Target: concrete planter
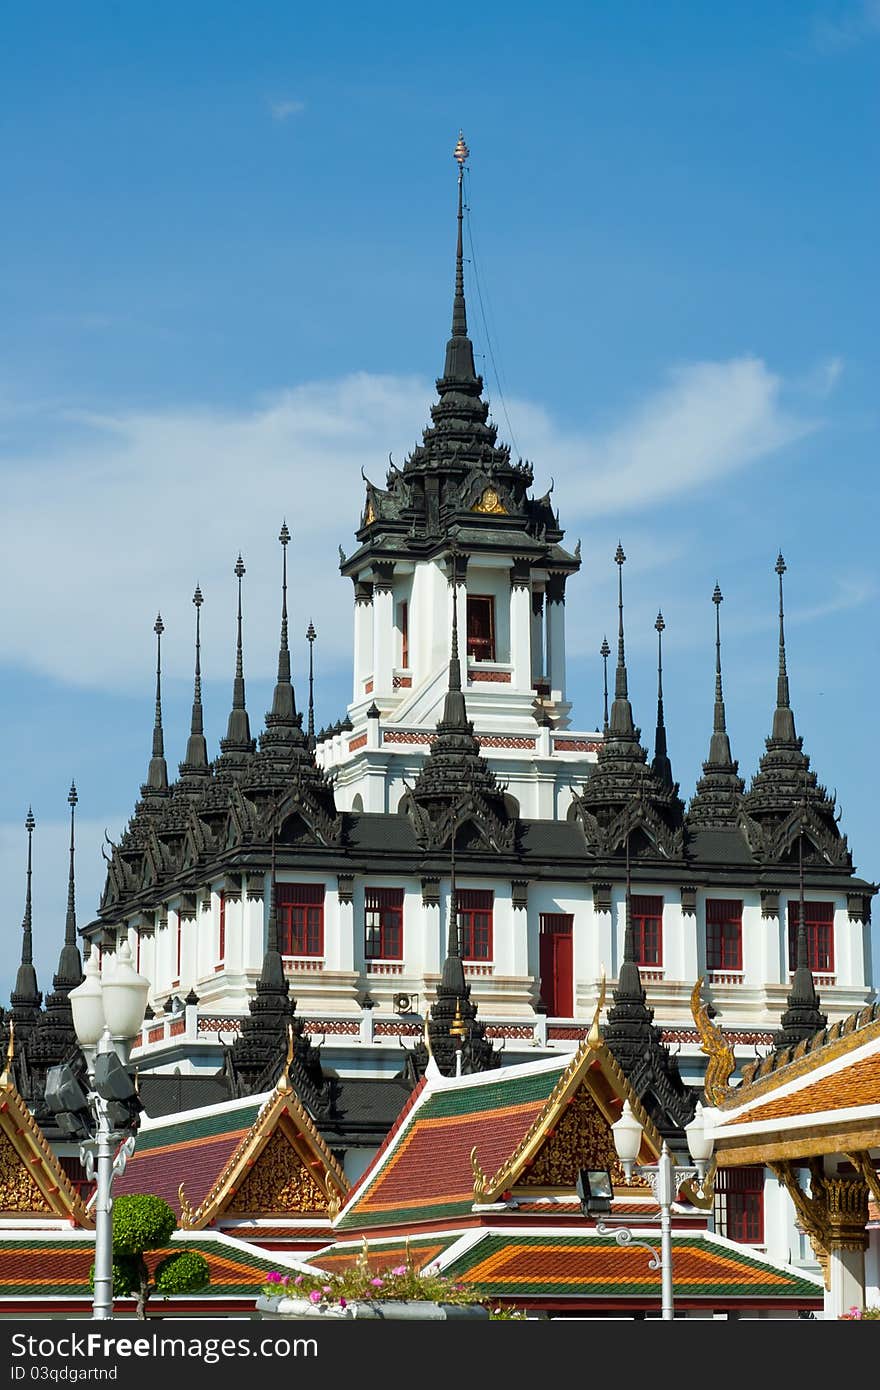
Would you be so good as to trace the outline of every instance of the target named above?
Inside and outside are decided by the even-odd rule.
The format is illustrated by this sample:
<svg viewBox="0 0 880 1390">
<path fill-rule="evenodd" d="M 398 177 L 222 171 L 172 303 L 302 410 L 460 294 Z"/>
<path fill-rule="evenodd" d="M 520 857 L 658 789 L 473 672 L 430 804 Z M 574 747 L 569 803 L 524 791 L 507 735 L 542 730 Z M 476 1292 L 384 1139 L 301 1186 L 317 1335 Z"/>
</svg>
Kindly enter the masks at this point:
<svg viewBox="0 0 880 1390">
<path fill-rule="evenodd" d="M 435 1303 L 428 1300 L 395 1300 L 351 1301 L 343 1309 L 337 1304 L 320 1305 L 303 1298 L 259 1296 L 256 1303 L 258 1317 L 265 1319 L 316 1320 L 334 1321 L 351 1320 L 487 1320 L 489 1311 L 481 1305 L 466 1305 Z"/>
</svg>

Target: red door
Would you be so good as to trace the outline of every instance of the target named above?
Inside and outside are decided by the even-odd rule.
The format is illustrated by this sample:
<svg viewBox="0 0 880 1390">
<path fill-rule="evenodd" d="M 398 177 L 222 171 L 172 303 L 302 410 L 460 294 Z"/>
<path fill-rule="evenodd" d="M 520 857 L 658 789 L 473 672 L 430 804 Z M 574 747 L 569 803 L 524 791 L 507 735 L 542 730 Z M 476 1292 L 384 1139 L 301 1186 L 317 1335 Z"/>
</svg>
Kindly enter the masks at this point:
<svg viewBox="0 0 880 1390">
<path fill-rule="evenodd" d="M 550 1017 L 573 1017 L 573 947 L 572 936 L 573 918 L 571 914 L 540 914 L 540 963 L 541 997 Z"/>
</svg>

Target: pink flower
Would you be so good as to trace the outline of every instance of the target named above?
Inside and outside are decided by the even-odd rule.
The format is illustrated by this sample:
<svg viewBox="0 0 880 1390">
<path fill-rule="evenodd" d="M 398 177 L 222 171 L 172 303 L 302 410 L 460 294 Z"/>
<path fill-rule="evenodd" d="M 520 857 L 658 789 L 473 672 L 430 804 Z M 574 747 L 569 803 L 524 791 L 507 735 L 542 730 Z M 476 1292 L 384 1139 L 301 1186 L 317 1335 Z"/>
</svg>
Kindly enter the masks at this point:
<svg viewBox="0 0 880 1390">
<path fill-rule="evenodd" d="M 281 1283 L 281 1275 L 276 1271 L 269 1271 L 266 1276 L 266 1283 Z"/>
<path fill-rule="evenodd" d="M 397 1276 L 401 1276 L 407 1273 L 407 1265 L 401 1265 L 396 1267 L 391 1270 L 392 1275 Z"/>
<path fill-rule="evenodd" d="M 384 1286 L 384 1280 L 380 1277 L 375 1277 L 369 1281 L 371 1285 L 378 1288 Z"/>
<path fill-rule="evenodd" d="M 344 1296 L 339 1298 L 339 1305 L 341 1309 L 347 1307 L 347 1301 Z"/>
<path fill-rule="evenodd" d="M 326 1295 L 332 1292 L 332 1288 L 330 1284 L 323 1286 L 323 1291 Z"/>
<path fill-rule="evenodd" d="M 318 1303 L 321 1299 L 321 1294 L 319 1290 L 312 1290 L 309 1295 L 309 1300 L 313 1303 Z"/>
<path fill-rule="evenodd" d="M 304 1275 L 300 1274 L 295 1277 L 294 1282 L 295 1286 L 300 1286 L 303 1282 L 303 1276 Z"/>
</svg>

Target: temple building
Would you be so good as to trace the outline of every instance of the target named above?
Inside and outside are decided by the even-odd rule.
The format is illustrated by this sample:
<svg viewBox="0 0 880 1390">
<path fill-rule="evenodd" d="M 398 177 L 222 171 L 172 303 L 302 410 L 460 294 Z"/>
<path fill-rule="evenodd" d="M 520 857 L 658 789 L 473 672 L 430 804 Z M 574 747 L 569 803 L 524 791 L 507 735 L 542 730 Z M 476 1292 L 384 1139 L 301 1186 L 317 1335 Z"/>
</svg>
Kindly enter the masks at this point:
<svg viewBox="0 0 880 1390">
<path fill-rule="evenodd" d="M 468 333 L 462 240 L 465 145 L 459 140 L 452 329 L 423 440 L 381 486 L 367 480 L 355 548 L 339 562 L 353 598 L 352 698 L 341 720 L 315 734 L 312 667 L 294 673 L 289 640 L 288 573 L 297 562 L 286 523 L 280 528 L 280 627 L 277 680 L 262 732 L 252 734 L 245 684 L 245 562 L 237 557 L 236 660 L 227 730 L 213 759 L 204 736 L 200 627 L 202 593 L 195 589 L 194 690 L 190 731 L 177 777 L 169 775 L 162 710 L 161 617 L 155 623 L 157 667 L 151 758 L 130 821 L 111 851 L 98 916 L 76 931 L 72 819 L 70 904 L 59 968 L 44 1009 L 33 965 L 29 856 L 20 970 L 5 1026 L 16 1087 L 36 1114 L 47 1066 L 78 1057 L 67 995 L 82 977 L 81 953 L 113 951 L 124 934 L 152 987 L 147 1017 L 133 1057 L 151 1118 L 216 1105 L 234 1117 L 287 1076 L 297 1096 L 291 1133 L 306 1134 L 322 1165 L 312 1218 L 328 1234 L 330 1206 L 364 1173 L 431 1065 L 446 1079 L 556 1062 L 563 1070 L 606 1004 L 602 1044 L 661 1136 L 678 1148 L 704 1083 L 710 1041 L 721 1027 L 737 1074 L 761 1052 L 794 1046 L 873 1003 L 868 930 L 874 884 L 857 876 L 833 799 L 819 782 L 795 725 L 785 647 L 783 556 L 775 564 L 779 643 L 770 733 L 751 779 L 741 776 L 728 736 L 722 674 L 721 589 L 714 591 L 714 694 L 706 681 L 707 758 L 690 798 L 677 785 L 666 735 L 662 684 L 663 618 L 657 615 L 658 687 L 653 756 L 643 743 L 628 692 L 623 545 L 614 554 L 618 587 L 616 660 L 601 729 L 579 727 L 566 684 L 566 585 L 582 564 L 580 542 L 570 548 L 550 494 L 532 496 L 533 470 L 497 439 Z M 791 1224 L 764 1229 L 760 1164 L 718 1185 L 720 1234 L 790 1254 Z"/>
</svg>

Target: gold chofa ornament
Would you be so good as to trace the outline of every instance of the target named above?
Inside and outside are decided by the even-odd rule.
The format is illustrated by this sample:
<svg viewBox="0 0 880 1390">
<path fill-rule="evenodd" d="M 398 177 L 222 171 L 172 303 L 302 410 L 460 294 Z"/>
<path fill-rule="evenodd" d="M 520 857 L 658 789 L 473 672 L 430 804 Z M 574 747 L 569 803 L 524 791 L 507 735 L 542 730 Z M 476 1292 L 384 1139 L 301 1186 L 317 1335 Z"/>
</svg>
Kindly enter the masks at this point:
<svg viewBox="0 0 880 1390">
<path fill-rule="evenodd" d="M 492 487 L 487 487 L 483 492 L 473 511 L 486 514 L 499 514 L 506 515 L 507 512 L 501 501 L 497 492 Z"/>
</svg>

